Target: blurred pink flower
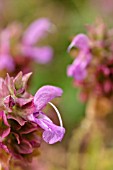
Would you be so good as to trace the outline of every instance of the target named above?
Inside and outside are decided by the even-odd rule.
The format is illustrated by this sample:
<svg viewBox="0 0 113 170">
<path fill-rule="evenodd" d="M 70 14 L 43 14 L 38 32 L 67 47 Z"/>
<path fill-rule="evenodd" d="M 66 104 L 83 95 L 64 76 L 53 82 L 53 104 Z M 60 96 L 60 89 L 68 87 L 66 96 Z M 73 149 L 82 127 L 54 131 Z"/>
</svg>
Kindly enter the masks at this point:
<svg viewBox="0 0 113 170">
<path fill-rule="evenodd" d="M 67 72 L 68 76 L 70 76 L 74 78 L 74 85 L 81 88 L 81 96 L 82 100 L 88 100 L 88 98 L 92 95 L 102 96 L 107 97 L 112 99 L 113 97 L 113 46 L 113 29 L 108 29 L 104 22 L 101 20 L 97 20 L 95 24 L 93 25 L 87 25 L 87 35 L 82 34 L 78 34 L 72 41 L 68 48 L 69 52 L 74 46 L 76 51 L 77 52 L 73 53 L 75 58 L 74 62 L 69 66 L 68 67 Z"/>
<path fill-rule="evenodd" d="M 29 57 L 37 62 L 42 63 L 40 64 L 44 64 L 48 62 L 52 59 L 53 53 L 53 52 L 52 48 L 48 46 L 42 47 L 36 47 L 35 45 L 40 39 L 44 38 L 47 34 L 49 32 L 50 32 L 52 26 L 51 22 L 47 19 L 46 18 L 43 18 L 39 19 L 33 22 L 27 29 L 24 33 L 23 36 L 22 40 L 22 44 L 21 49 L 23 54 L 27 57 Z"/>
<path fill-rule="evenodd" d="M 15 23 L 10 24 L 8 27 L 3 30 L 0 31 L 0 70 L 5 70 L 11 72 L 19 68 L 20 68 L 19 71 L 22 70 L 31 70 L 27 67 L 30 67 L 30 63 L 34 61 L 41 64 L 45 64 L 52 60 L 53 54 L 53 49 L 49 46 L 37 46 L 37 43 L 43 38 L 50 32 L 52 32 L 52 23 L 46 18 L 42 18 L 35 21 L 23 32 L 21 24 Z M 28 58 L 27 62 L 26 63 L 26 58 Z"/>
<path fill-rule="evenodd" d="M 68 53 L 71 49 L 71 48 L 75 47 L 76 48 L 79 50 L 78 55 L 75 59 L 73 63 L 73 65 L 72 63 L 69 67 L 68 65 L 67 74 L 69 76 L 74 77 L 74 79 L 80 81 L 84 79 L 87 75 L 87 67 L 90 62 L 92 58 L 90 51 L 89 42 L 89 40 L 87 36 L 83 34 L 80 34 L 76 36 L 72 41 L 68 48 Z"/>
<path fill-rule="evenodd" d="M 9 71 L 13 71 L 15 67 L 15 66 L 12 56 L 10 54 L 10 32 L 6 29 L 4 30 L 0 33 L 0 70 L 4 70 L 5 69 Z"/>
</svg>

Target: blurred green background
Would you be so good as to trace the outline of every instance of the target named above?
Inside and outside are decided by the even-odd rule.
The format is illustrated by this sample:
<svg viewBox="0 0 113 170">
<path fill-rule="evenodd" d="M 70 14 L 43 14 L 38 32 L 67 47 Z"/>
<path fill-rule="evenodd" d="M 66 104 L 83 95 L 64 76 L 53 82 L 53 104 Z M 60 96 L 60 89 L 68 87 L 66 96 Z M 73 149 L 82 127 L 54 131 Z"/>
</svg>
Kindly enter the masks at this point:
<svg viewBox="0 0 113 170">
<path fill-rule="evenodd" d="M 81 103 L 78 96 L 79 92 L 72 84 L 72 79 L 67 77 L 66 72 L 67 67 L 73 60 L 67 52 L 67 48 L 73 36 L 81 32 L 85 32 L 85 28 L 84 25 L 88 23 L 93 23 L 97 17 L 102 16 L 110 25 L 111 19 L 107 16 L 110 16 L 112 12 L 110 12 L 108 8 L 108 13 L 104 14 L 104 8 L 101 3 L 102 0 L 89 0 L 91 1 L 85 0 L 26 0 L 28 1 L 20 0 L 0 0 L 0 27 L 4 27 L 13 21 L 20 21 L 26 27 L 33 21 L 38 18 L 43 17 L 48 17 L 56 27 L 55 32 L 49 35 L 42 43 L 51 45 L 54 50 L 54 56 L 52 62 L 47 65 L 39 65 L 35 64 L 35 69 L 32 80 L 31 89 L 32 93 L 35 93 L 38 88 L 42 85 L 49 84 L 61 87 L 64 91 L 63 97 L 60 100 L 59 104 L 59 108 L 63 118 L 64 124 L 66 128 L 68 134 L 70 135 L 73 128 L 75 128 L 82 118 L 83 118 L 84 114 L 85 104 Z"/>
</svg>

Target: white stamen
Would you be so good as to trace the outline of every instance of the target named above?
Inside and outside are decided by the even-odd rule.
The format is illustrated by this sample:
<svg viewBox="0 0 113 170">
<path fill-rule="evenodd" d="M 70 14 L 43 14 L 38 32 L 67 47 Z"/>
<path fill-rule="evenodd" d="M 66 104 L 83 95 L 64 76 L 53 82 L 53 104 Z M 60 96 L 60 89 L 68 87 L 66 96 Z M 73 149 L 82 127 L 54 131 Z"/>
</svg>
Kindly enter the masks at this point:
<svg viewBox="0 0 113 170">
<path fill-rule="evenodd" d="M 63 127 L 63 124 L 62 119 L 60 113 L 54 104 L 50 102 L 48 102 L 54 109 L 56 111 L 60 124 L 61 127 Z"/>
</svg>

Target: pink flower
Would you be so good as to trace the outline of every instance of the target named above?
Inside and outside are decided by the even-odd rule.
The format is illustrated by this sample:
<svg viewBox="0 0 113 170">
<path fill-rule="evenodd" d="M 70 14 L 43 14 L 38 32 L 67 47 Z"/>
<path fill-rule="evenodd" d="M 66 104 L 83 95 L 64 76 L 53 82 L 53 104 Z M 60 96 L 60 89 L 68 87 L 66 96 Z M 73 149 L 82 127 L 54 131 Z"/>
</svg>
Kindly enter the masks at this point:
<svg viewBox="0 0 113 170">
<path fill-rule="evenodd" d="M 75 59 L 73 63 L 73 65 L 72 63 L 69 67 L 68 65 L 67 74 L 69 76 L 74 77 L 74 79 L 79 81 L 84 80 L 87 75 L 87 67 L 91 61 L 92 57 L 91 52 L 90 54 L 89 40 L 87 36 L 83 34 L 80 34 L 76 36 L 72 41 L 68 48 L 68 51 L 72 50 L 70 49 L 74 47 L 78 49 L 79 50 L 79 54 L 78 55 Z"/>
<path fill-rule="evenodd" d="M 34 104 L 36 107 L 36 112 L 29 116 L 29 119 L 34 122 L 38 124 L 44 131 L 43 134 L 43 138 L 47 143 L 52 144 L 57 143 L 55 142 L 61 141 L 65 133 L 65 129 L 63 128 L 62 121 L 61 122 L 61 126 L 58 126 L 53 123 L 42 111 L 43 107 L 45 107 L 52 99 L 56 97 L 60 97 L 61 96 L 63 91 L 60 88 L 52 86 L 42 86 L 37 92 L 34 97 Z M 58 111 L 56 109 L 56 111 L 58 114 L 59 120 L 61 120 L 61 118 Z M 53 104 L 52 105 L 54 108 Z"/>
<path fill-rule="evenodd" d="M 74 53 L 73 54 L 75 58 L 74 62 L 70 65 L 68 67 L 67 71 L 67 75 L 73 77 L 74 79 L 74 85 L 77 87 L 81 88 L 81 93 L 82 99 L 88 100 L 92 95 L 99 97 L 104 97 L 108 98 L 112 100 L 113 96 L 113 45 L 113 29 L 108 29 L 104 22 L 100 19 L 96 21 L 94 25 L 87 25 L 87 35 L 82 34 L 78 34 L 72 41 L 68 48 L 68 53 L 74 47 L 76 51 L 77 52 L 73 51 Z"/>
<path fill-rule="evenodd" d="M 79 56 L 74 60 L 73 65 L 72 63 L 69 67 L 68 65 L 67 74 L 69 76 L 74 77 L 74 79 L 79 81 L 84 80 L 87 75 L 87 69 L 86 69 L 91 60 L 92 56 L 91 58 L 90 52 L 89 55 L 87 52 L 86 54 L 83 52 L 81 52 Z"/>
<path fill-rule="evenodd" d="M 12 157 L 21 160 L 25 161 L 29 161 L 32 159 L 35 149 L 38 149 L 41 143 L 41 137 L 45 141 L 50 144 L 53 144 L 57 142 L 62 140 L 63 136 L 64 136 L 65 130 L 63 126 L 61 117 L 59 112 L 54 105 L 50 102 L 53 98 L 61 96 L 63 91 L 60 88 L 52 86 L 44 86 L 39 89 L 34 96 L 27 92 L 27 82 L 31 75 L 31 73 L 24 75 L 23 75 L 21 71 L 15 78 L 11 77 L 7 74 L 7 77 L 4 79 L 0 78 L 0 111 L 1 109 L 0 116 L 0 148 L 6 152 Z M 48 103 L 54 108 L 59 118 L 60 124 L 60 126 L 54 124 L 42 111 L 42 110 Z"/>
<path fill-rule="evenodd" d="M 9 30 L 6 29 L 0 32 L 0 70 L 1 70 L 5 69 L 9 71 L 13 71 L 15 67 L 15 66 L 12 56 L 10 54 L 10 34 Z"/>
<path fill-rule="evenodd" d="M 68 48 L 68 52 L 74 47 L 79 49 L 80 50 L 85 51 L 89 50 L 89 41 L 88 37 L 84 34 L 78 34 L 78 35 L 74 37 L 71 43 Z"/>
<path fill-rule="evenodd" d="M 0 70 L 6 70 L 10 72 L 11 72 L 18 68 L 19 67 L 23 68 L 22 67 L 24 64 L 24 70 L 28 70 L 29 64 L 29 62 L 34 61 L 43 64 L 45 64 L 52 60 L 53 53 L 53 49 L 49 46 L 37 46 L 37 43 L 43 38 L 50 32 L 51 32 L 52 27 L 52 23 L 46 18 L 42 18 L 35 21 L 26 29 L 24 33 L 22 31 L 21 24 L 14 23 L 10 25 L 6 28 L 0 32 Z M 29 58 L 28 63 L 25 68 L 25 63 L 23 59 L 26 59 L 24 58 Z"/>
<path fill-rule="evenodd" d="M 47 35 L 47 34 L 50 30 L 52 25 L 50 21 L 49 20 L 45 18 L 40 18 L 42 19 L 39 19 L 33 22 L 27 29 L 24 33 L 23 35 L 22 42 L 22 46 L 21 48 L 23 55 L 32 59 L 39 63 L 44 64 L 48 62 L 52 59 L 53 52 L 52 48 L 48 46 L 42 47 L 36 47 L 35 44 L 41 39 Z"/>
</svg>

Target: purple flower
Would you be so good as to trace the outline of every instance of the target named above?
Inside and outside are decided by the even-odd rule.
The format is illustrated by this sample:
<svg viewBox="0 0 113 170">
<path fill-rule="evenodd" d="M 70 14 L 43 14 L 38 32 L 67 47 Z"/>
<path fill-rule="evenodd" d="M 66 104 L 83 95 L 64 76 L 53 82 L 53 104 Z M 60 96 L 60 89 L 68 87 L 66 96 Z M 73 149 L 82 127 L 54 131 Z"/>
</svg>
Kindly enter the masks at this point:
<svg viewBox="0 0 113 170">
<path fill-rule="evenodd" d="M 42 18 L 37 20 L 36 20 L 27 28 L 23 34 L 22 33 L 22 28 L 21 24 L 15 23 L 14 23 L 10 25 L 6 28 L 4 30 L 0 31 L 0 70 L 6 70 L 10 72 L 14 71 L 15 67 L 16 69 L 24 64 L 23 61 L 24 61 L 23 58 L 29 57 L 28 64 L 31 60 L 42 64 L 45 64 L 52 60 L 53 53 L 53 49 L 49 46 L 36 46 L 38 42 L 48 34 L 48 32 L 51 32 L 52 24 L 47 18 Z M 15 66 L 16 64 L 17 66 L 17 67 Z"/>
<path fill-rule="evenodd" d="M 73 65 L 72 63 L 69 67 L 68 65 L 67 71 L 67 75 L 73 77 L 75 78 L 73 79 L 80 81 L 84 80 L 84 79 L 87 75 L 87 69 L 86 69 L 91 60 L 92 56 L 91 57 L 90 53 L 87 53 L 81 52 L 78 57 L 74 60 Z"/>
<path fill-rule="evenodd" d="M 50 21 L 49 20 L 45 18 L 41 18 L 41 19 L 34 21 L 28 28 L 25 32 L 23 36 L 22 42 L 22 46 L 21 48 L 22 52 L 25 56 L 35 60 L 35 61 L 40 63 L 43 64 L 44 64 L 50 61 L 52 57 L 53 53 L 53 52 L 52 48 L 48 46 L 42 47 L 35 47 L 35 45 L 39 40 L 47 35 L 47 32 L 49 32 L 51 28 L 51 24 L 52 25 Z"/>
<path fill-rule="evenodd" d="M 22 160 L 27 161 L 32 158 L 32 154 L 36 148 L 37 150 L 40 145 L 41 141 L 41 136 L 42 130 L 36 123 L 26 120 L 26 115 L 28 115 L 34 112 L 35 108 L 32 101 L 33 101 L 33 96 L 26 91 L 27 82 L 31 74 L 32 73 L 29 73 L 23 76 L 22 72 L 21 72 L 15 77 L 10 77 L 7 73 L 7 76 L 4 81 L 1 77 L 0 82 L 0 110 L 2 110 L 0 113 L 0 151 L 3 150 L 8 153 L 11 157 Z"/>
<path fill-rule="evenodd" d="M 88 37 L 84 34 L 78 34 L 78 35 L 74 37 L 71 43 L 68 48 L 68 52 L 74 47 L 79 49 L 80 50 L 87 51 L 89 48 L 89 41 Z"/>
<path fill-rule="evenodd" d="M 40 113 L 34 113 L 33 116 L 33 121 L 37 123 L 44 131 L 43 133 L 43 137 L 44 141 L 45 141 L 50 144 L 53 144 L 57 142 L 62 140 L 63 136 L 64 136 L 65 130 L 63 127 L 55 125 L 44 113 L 38 112 Z"/>
<path fill-rule="evenodd" d="M 13 60 L 11 55 L 10 57 L 10 31 L 7 29 L 3 30 L 0 34 L 0 45 L 1 43 L 0 48 L 0 70 L 1 70 L 5 69 L 9 71 L 13 71 L 15 66 Z"/>
<path fill-rule="evenodd" d="M 62 140 L 63 136 L 64 136 L 65 130 L 63 127 L 61 118 L 59 113 L 55 106 L 51 103 L 49 103 L 52 99 L 56 97 L 60 97 L 62 94 L 62 90 L 59 88 L 52 86 L 47 85 L 49 86 L 44 86 L 40 88 L 37 92 L 34 97 L 34 104 L 36 107 L 36 113 L 34 113 L 28 117 L 30 120 L 36 123 L 44 130 L 43 134 L 43 138 L 47 143 L 52 144 L 56 143 L 57 142 Z M 60 121 L 60 126 L 55 125 L 41 110 L 45 107 L 48 103 L 52 105 L 54 108 L 55 109 Z"/>
<path fill-rule="evenodd" d="M 82 81 L 87 75 L 87 67 L 90 62 L 92 58 L 92 56 L 90 52 L 89 44 L 89 40 L 87 36 L 83 34 L 80 34 L 78 35 L 73 39 L 71 44 L 69 45 L 68 50 L 69 51 L 72 49 L 70 48 L 77 47 L 75 48 L 79 49 L 79 53 L 75 60 L 74 61 L 72 65 L 68 66 L 67 73 L 68 76 L 74 77 L 75 80 Z"/>
<path fill-rule="evenodd" d="M 35 151 L 35 150 L 39 148 L 41 142 L 41 138 L 43 138 L 47 143 L 52 144 L 62 140 L 63 136 L 64 136 L 65 130 L 63 127 L 62 120 L 59 112 L 57 109 L 50 101 L 56 97 L 60 97 L 62 95 L 62 91 L 60 88 L 52 86 L 44 86 L 39 89 L 34 96 L 27 92 L 26 87 L 27 89 L 27 82 L 31 75 L 31 73 L 30 73 L 23 75 L 21 71 L 15 78 L 11 77 L 7 74 L 7 77 L 4 79 L 0 78 L 0 133 L 0 152 L 4 152 L 12 157 L 23 161 L 31 161 L 34 154 L 39 153 Z M 54 124 L 42 111 L 42 110 L 48 103 L 54 108 L 58 116 L 60 122 L 60 126 Z"/>
</svg>

